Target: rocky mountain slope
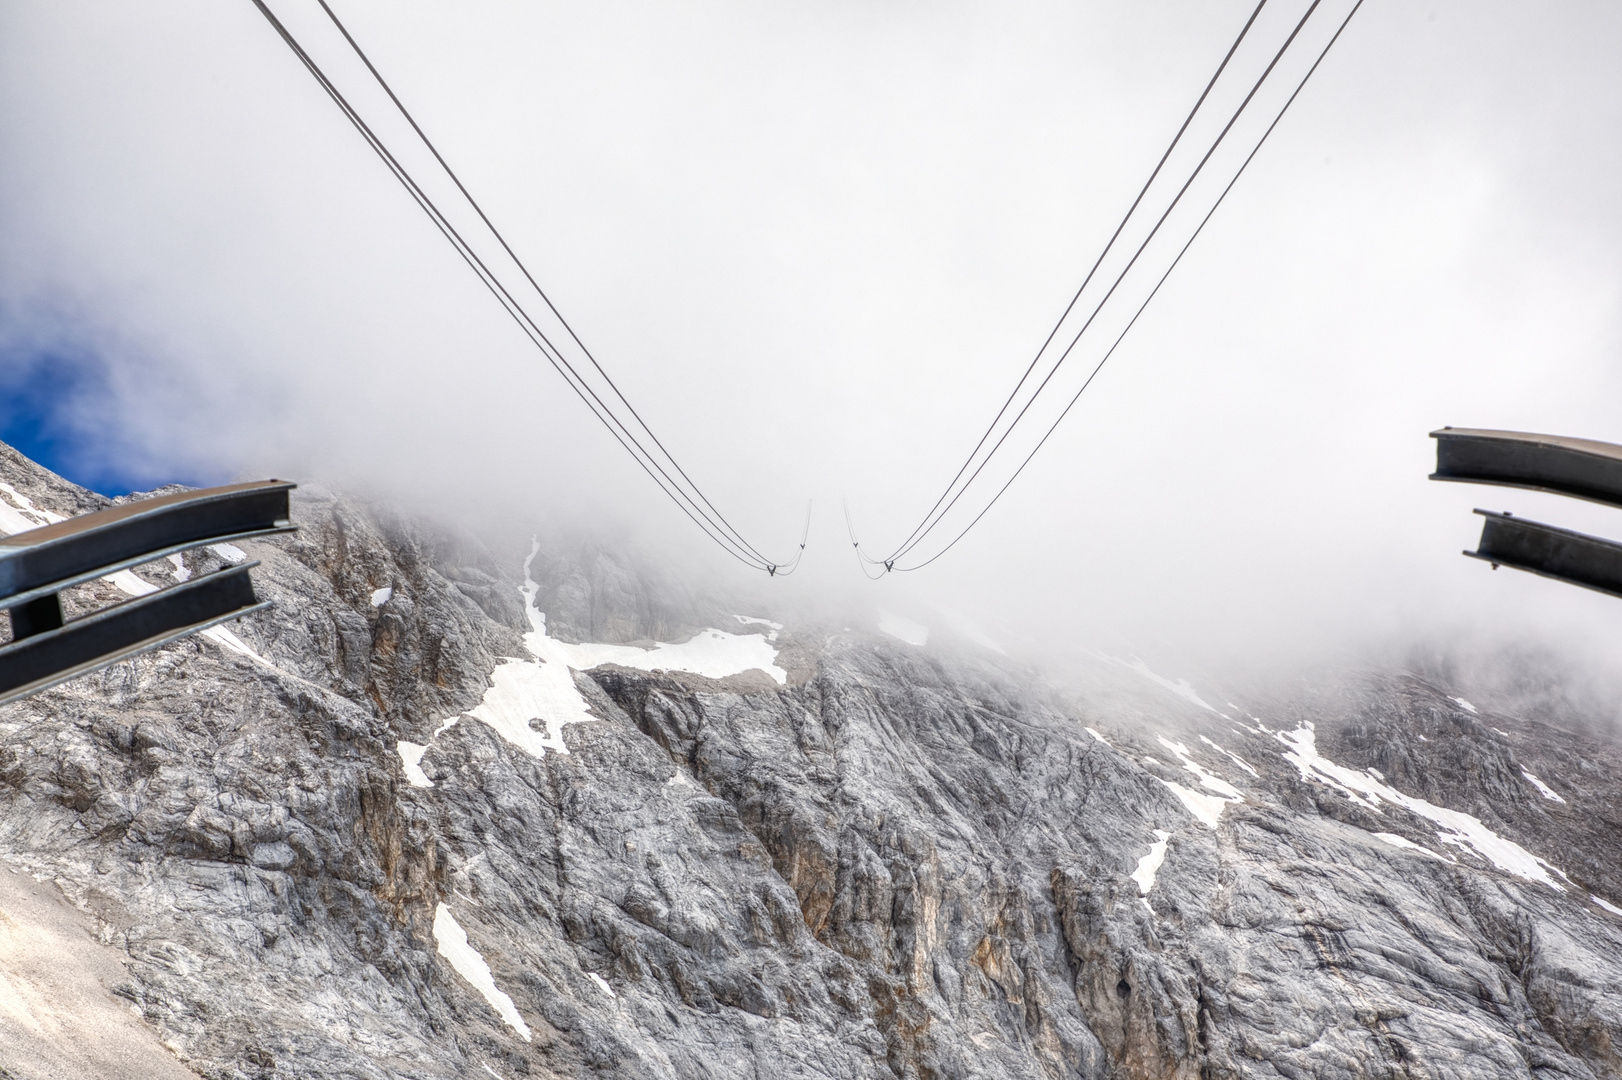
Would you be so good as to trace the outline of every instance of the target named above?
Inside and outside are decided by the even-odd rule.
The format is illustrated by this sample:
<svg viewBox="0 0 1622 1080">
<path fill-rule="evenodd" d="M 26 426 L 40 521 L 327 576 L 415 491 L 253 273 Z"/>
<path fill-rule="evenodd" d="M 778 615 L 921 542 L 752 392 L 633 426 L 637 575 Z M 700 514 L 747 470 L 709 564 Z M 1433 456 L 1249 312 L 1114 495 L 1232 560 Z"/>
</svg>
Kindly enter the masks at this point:
<svg viewBox="0 0 1622 1080">
<path fill-rule="evenodd" d="M 1602 1077 L 1622 1074 L 1622 752 L 1547 716 L 1501 714 L 1432 679 L 1391 671 L 1255 701 L 1166 678 L 1131 658 L 1100 658 L 1058 689 L 992 651 L 950 639 L 917 646 L 872 628 L 818 625 L 662 585 L 606 552 L 573 546 L 491 546 L 308 489 L 294 502 L 301 533 L 140 569 L 156 585 L 248 555 L 273 610 L 0 708 L 0 1077 L 196 1074 L 213 1078 L 328 1077 Z M 90 510 L 101 501 L 0 446 L 0 529 Z M 129 579 L 85 586 L 72 611 L 140 587 Z"/>
</svg>

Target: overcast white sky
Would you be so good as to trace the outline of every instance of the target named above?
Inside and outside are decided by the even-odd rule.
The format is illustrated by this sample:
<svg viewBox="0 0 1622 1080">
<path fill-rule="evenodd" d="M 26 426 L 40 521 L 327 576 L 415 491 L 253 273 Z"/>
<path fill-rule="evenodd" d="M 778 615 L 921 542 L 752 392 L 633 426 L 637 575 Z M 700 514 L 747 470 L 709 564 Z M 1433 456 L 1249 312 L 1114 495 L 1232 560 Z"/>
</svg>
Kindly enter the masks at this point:
<svg viewBox="0 0 1622 1080">
<path fill-rule="evenodd" d="M 332 1 L 615 379 L 716 502 L 762 549 L 792 550 L 807 497 L 818 500 L 806 570 L 784 592 L 859 584 L 838 506 L 847 497 L 866 541 L 893 546 L 928 508 L 1046 333 L 1248 13 L 1250 2 L 718 3 Z M 1508 427 L 1622 441 L 1618 163 L 1622 139 L 1622 8 L 1605 2 L 1370 1 L 1082 404 L 978 531 L 930 570 L 870 587 L 876 604 L 963 607 L 997 630 L 1266 651 L 1495 626 L 1596 655 L 1622 655 L 1622 602 L 1466 560 L 1482 505 L 1622 538 L 1622 514 L 1541 495 L 1428 483 L 1434 426 Z M 246 0 L 0 0 L 0 329 L 13 356 L 66 345 L 104 360 L 111 396 L 85 405 L 86 427 L 146 468 L 328 478 L 466 515 L 497 507 L 702 542 L 534 353 Z M 274 7 L 357 88 L 312 0 L 277 0 Z M 1270 41 L 1305 0 L 1274 0 Z"/>
</svg>

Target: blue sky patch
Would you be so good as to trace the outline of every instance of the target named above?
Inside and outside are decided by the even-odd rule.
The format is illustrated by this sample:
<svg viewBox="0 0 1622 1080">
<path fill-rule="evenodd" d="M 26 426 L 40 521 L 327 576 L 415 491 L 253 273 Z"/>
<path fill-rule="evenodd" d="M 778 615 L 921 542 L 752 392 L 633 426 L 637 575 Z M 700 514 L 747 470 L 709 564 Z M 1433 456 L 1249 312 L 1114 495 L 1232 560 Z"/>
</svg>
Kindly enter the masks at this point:
<svg viewBox="0 0 1622 1080">
<path fill-rule="evenodd" d="M 156 474 L 148 467 L 137 466 L 124 448 L 105 364 L 97 358 L 68 348 L 29 350 L 14 348 L 0 350 L 0 440 L 67 479 L 111 497 L 172 482 L 199 483 L 199 478 Z"/>
</svg>

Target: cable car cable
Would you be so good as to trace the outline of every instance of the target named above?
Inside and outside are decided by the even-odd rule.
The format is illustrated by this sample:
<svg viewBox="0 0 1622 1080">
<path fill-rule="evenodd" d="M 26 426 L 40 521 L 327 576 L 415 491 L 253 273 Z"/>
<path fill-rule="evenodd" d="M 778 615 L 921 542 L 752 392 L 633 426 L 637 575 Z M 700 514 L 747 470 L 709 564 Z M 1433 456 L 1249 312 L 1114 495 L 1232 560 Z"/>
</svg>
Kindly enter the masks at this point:
<svg viewBox="0 0 1622 1080">
<path fill-rule="evenodd" d="M 415 181 L 304 49 L 266 8 L 254 0 L 264 14 L 383 161 L 507 311 L 610 432 L 689 518 L 736 558 L 758 569 L 768 569 L 769 562 L 722 533 L 637 439 L 557 349 L 540 328 Z"/>
<path fill-rule="evenodd" d="M 891 564 L 911 551 L 926 538 L 967 491 L 1033 405 L 1120 286 L 1159 231 L 1283 57 L 1322 1 L 1314 0 L 1290 34 L 1178 192 L 1081 328 L 1010 424 L 957 493 L 915 536 L 884 561 Z"/>
<path fill-rule="evenodd" d="M 400 113 L 507 255 L 615 395 L 695 494 L 713 514 L 715 518 L 741 546 L 770 566 L 769 560 L 756 549 L 732 526 L 688 475 L 603 368 L 454 171 L 326 0 L 316 0 L 320 7 Z"/>
<path fill-rule="evenodd" d="M 973 529 L 1020 474 L 1053 433 L 1121 343 L 1226 197 L 1323 60 L 1362 5 L 1363 0 L 1356 0 L 1352 8 L 1295 89 L 1183 247 L 1084 383 L 1018 468 L 974 519 L 947 545 L 924 562 L 908 567 L 895 567 L 895 572 L 909 572 L 921 569 L 942 556 Z"/>
<path fill-rule="evenodd" d="M 374 151 L 499 302 L 595 416 L 672 501 L 722 549 L 746 565 L 771 573 L 772 563 L 739 538 L 735 540 L 722 529 L 669 474 L 567 360 L 411 176 L 287 28 L 261 0 L 251 1 Z M 665 450 L 673 467 L 680 468 Z"/>
<path fill-rule="evenodd" d="M 1134 214 L 1260 14 L 1268 0 L 1260 0 L 1156 165 L 1053 327 L 988 427 L 936 502 L 914 530 L 897 549 L 897 556 L 925 525 L 972 463 L 1032 373 Z M 880 565 L 883 560 L 868 560 Z"/>
<path fill-rule="evenodd" d="M 935 518 L 914 538 L 891 555 L 887 561 L 891 563 L 908 553 L 926 538 L 959 500 L 1022 420 L 1115 293 L 1225 138 L 1317 8 L 1322 0 L 1314 0 L 1306 12 L 1173 199 L 1094 310 L 1025 404 L 969 478 Z"/>
<path fill-rule="evenodd" d="M 891 567 L 881 562 L 870 559 L 861 552 L 859 542 L 856 538 L 854 527 L 849 511 L 848 500 L 844 504 L 844 513 L 847 526 L 847 533 L 851 540 L 857 559 L 859 570 L 871 581 L 877 581 L 890 571 Z M 867 567 L 868 563 L 885 566 L 878 574 L 869 574 Z"/>
<path fill-rule="evenodd" d="M 710 532 L 713 523 L 699 520 L 678 497 L 688 498 L 685 492 L 671 491 L 650 468 L 651 456 L 633 439 L 627 444 L 625 428 L 554 348 L 551 343 L 477 256 L 443 215 L 308 54 L 260 0 L 253 1 L 354 126 L 481 280 L 598 419 L 654 480 L 700 528 L 732 555 L 757 569 L 768 569 L 765 560 L 757 567 L 749 556 L 732 549 L 730 540 Z M 625 434 L 615 430 L 616 424 Z"/>
<path fill-rule="evenodd" d="M 796 571 L 803 556 L 809 533 L 809 529 L 812 513 L 812 502 L 808 500 L 806 516 L 801 540 L 794 558 L 786 564 L 771 564 L 766 568 L 769 576 L 778 577 L 785 577 L 790 576 Z"/>
</svg>

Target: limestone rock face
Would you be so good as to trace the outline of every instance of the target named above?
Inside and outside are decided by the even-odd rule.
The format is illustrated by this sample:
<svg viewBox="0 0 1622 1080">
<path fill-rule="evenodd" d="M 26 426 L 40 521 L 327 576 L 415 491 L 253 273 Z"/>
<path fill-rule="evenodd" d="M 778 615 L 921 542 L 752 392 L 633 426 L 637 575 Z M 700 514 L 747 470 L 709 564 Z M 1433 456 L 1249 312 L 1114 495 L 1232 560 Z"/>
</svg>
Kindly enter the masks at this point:
<svg viewBox="0 0 1622 1080">
<path fill-rule="evenodd" d="M 497 548 L 329 493 L 299 491 L 297 536 L 240 544 L 273 608 L 214 637 L 195 637 L 0 709 L 0 865 L 70 905 L 100 981 L 72 989 L 130 1017 L 124 1037 L 205 1077 L 801 1077 L 812 1078 L 1601 1077 L 1622 1075 L 1622 760 L 1614 743 L 1550 716 L 1498 712 L 1411 672 L 1372 673 L 1328 689 L 1236 704 L 1129 663 L 1103 660 L 1057 689 L 1018 665 L 964 643 L 915 646 L 885 635 L 794 621 L 742 623 L 721 599 L 661 582 L 601 548 Z M 0 446 L 0 499 L 67 516 L 101 503 Z M 0 1032 L 61 1016 L 53 985 L 0 953 Z M 774 656 L 776 671 L 719 669 L 700 655 L 713 626 L 716 646 Z M 0 1045 L 0 1076 L 51 1075 L 35 1041 Z M 232 553 L 192 553 L 186 572 L 217 570 Z M 656 661 L 589 643 L 662 646 Z M 163 561 L 141 573 L 161 585 L 180 570 Z"/>
</svg>

